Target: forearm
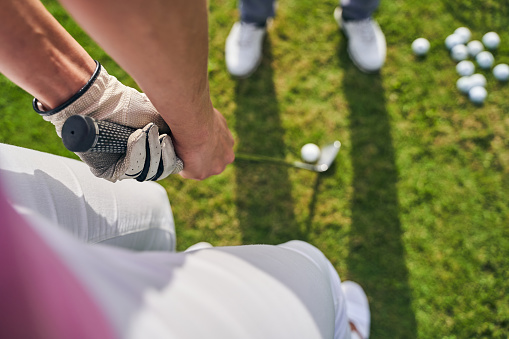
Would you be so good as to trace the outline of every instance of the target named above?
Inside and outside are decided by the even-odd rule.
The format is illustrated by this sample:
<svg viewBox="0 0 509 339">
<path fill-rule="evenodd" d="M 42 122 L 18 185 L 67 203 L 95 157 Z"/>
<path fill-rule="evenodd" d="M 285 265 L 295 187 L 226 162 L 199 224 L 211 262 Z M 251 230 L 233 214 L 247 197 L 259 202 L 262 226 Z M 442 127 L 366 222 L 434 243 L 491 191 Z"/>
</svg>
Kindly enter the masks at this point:
<svg viewBox="0 0 509 339">
<path fill-rule="evenodd" d="M 112 1 L 96 0 L 60 0 L 75 19 L 136 81 L 171 127 L 178 141 L 180 136 L 189 140 L 191 134 L 196 133 L 198 138 L 200 131 L 196 130 L 202 128 L 211 120 L 212 106 L 210 101 L 207 72 L 208 48 L 208 28 L 206 0 L 147 1 L 139 0 Z"/>
<path fill-rule="evenodd" d="M 51 15 L 38 0 L 0 0 L 0 54 L 0 72 L 22 88 L 37 98 L 47 108 L 53 108 L 63 103 L 78 91 L 89 79 L 95 68 L 95 64 L 93 60 L 87 53 L 61 26 Z"/>
</svg>

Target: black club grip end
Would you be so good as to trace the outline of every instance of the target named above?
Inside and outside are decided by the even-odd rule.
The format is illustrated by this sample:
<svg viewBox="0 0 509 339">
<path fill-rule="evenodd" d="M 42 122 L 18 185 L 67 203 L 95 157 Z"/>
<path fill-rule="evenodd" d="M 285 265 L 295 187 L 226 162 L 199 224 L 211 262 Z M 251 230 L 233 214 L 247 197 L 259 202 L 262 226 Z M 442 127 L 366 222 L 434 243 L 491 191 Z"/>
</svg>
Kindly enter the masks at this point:
<svg viewBox="0 0 509 339">
<path fill-rule="evenodd" d="M 67 149 L 73 152 L 88 152 L 97 142 L 99 131 L 97 125 L 93 119 L 87 116 L 77 115 L 73 115 L 67 119 L 62 128 L 62 141 Z"/>
</svg>

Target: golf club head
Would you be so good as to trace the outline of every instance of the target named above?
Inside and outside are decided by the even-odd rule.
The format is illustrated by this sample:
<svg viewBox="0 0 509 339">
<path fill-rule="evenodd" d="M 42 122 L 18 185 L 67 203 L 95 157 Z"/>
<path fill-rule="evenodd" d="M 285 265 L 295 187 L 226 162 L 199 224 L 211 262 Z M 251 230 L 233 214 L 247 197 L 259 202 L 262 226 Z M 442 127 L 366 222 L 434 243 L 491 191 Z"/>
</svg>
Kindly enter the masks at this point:
<svg viewBox="0 0 509 339">
<path fill-rule="evenodd" d="M 341 145 L 340 141 L 335 141 L 330 144 L 325 146 L 321 149 L 321 153 L 320 157 L 315 166 L 315 170 L 318 172 L 324 172 L 330 168 L 336 157 L 340 149 Z"/>
<path fill-rule="evenodd" d="M 328 170 L 334 161 L 340 149 L 341 145 L 340 141 L 334 141 L 334 142 L 323 147 L 322 146 L 320 156 L 315 164 L 306 163 L 300 162 L 295 162 L 292 164 L 296 167 L 309 170 L 320 173 Z"/>
</svg>

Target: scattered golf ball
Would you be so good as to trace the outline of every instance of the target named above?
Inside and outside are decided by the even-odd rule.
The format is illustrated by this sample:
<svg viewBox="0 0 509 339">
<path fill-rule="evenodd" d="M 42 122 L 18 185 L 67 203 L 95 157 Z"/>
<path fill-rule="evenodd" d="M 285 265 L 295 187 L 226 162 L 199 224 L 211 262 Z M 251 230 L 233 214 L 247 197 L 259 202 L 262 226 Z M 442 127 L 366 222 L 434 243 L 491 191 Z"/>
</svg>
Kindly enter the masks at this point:
<svg viewBox="0 0 509 339">
<path fill-rule="evenodd" d="M 451 57 L 456 61 L 460 61 L 464 60 L 468 58 L 468 51 L 466 46 L 462 44 L 457 44 L 459 45 L 455 45 L 451 50 Z"/>
<path fill-rule="evenodd" d="M 468 94 L 469 90 L 472 88 L 472 84 L 471 80 L 469 76 L 463 76 L 457 80 L 456 85 L 459 91 L 465 94 Z"/>
<path fill-rule="evenodd" d="M 479 66 L 484 69 L 490 69 L 494 62 L 494 59 L 493 54 L 487 51 L 483 51 L 476 55 L 476 60 Z"/>
<path fill-rule="evenodd" d="M 473 103 L 478 104 L 482 104 L 486 98 L 487 96 L 487 92 L 485 88 L 481 86 L 474 86 L 476 87 L 472 87 L 469 91 L 469 98 Z"/>
<path fill-rule="evenodd" d="M 487 83 L 486 77 L 483 74 L 478 73 L 471 75 L 469 78 L 471 85 L 471 87 L 482 86 L 480 87 L 485 87 Z"/>
<path fill-rule="evenodd" d="M 474 63 L 468 60 L 463 60 L 456 65 L 456 69 L 457 73 L 461 76 L 469 76 L 473 74 L 475 70 L 475 66 Z"/>
<path fill-rule="evenodd" d="M 467 44 L 467 48 L 470 56 L 475 57 L 476 55 L 484 50 L 484 45 L 478 40 L 472 40 Z"/>
<path fill-rule="evenodd" d="M 482 41 L 485 47 L 492 50 L 497 48 L 498 47 L 500 43 L 500 39 L 499 35 L 495 32 L 488 32 L 482 37 Z"/>
<path fill-rule="evenodd" d="M 498 64 L 498 65 L 494 67 L 493 72 L 494 75 L 497 80 L 501 81 L 505 81 L 509 80 L 509 65 L 505 64 Z"/>
<path fill-rule="evenodd" d="M 471 36 L 471 32 L 468 28 L 464 27 L 458 27 L 454 32 L 454 34 L 459 36 L 460 38 L 461 36 L 461 43 L 465 44 L 470 40 Z"/>
<path fill-rule="evenodd" d="M 312 143 L 309 143 L 304 145 L 301 149 L 301 156 L 304 162 L 313 163 L 317 161 L 319 158 L 321 153 L 320 149 L 317 145 Z"/>
<path fill-rule="evenodd" d="M 459 35 L 455 34 L 451 34 L 445 39 L 445 43 L 446 47 L 450 50 L 455 46 L 462 43 L 462 39 Z"/>
<path fill-rule="evenodd" d="M 429 41 L 427 39 L 423 38 L 419 38 L 415 40 L 414 40 L 411 46 L 414 53 L 418 56 L 424 56 L 429 51 L 430 45 Z"/>
</svg>

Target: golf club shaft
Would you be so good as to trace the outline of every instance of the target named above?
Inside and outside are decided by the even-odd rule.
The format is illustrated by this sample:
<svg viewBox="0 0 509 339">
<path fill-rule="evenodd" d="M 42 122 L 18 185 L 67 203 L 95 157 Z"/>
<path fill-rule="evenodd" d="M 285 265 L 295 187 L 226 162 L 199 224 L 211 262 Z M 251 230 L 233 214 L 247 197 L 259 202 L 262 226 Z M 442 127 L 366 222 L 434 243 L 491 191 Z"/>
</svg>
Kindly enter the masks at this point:
<svg viewBox="0 0 509 339">
<path fill-rule="evenodd" d="M 274 164 L 297 168 L 305 169 L 315 171 L 315 165 L 299 162 L 293 162 L 278 158 L 265 156 L 248 154 L 244 153 L 237 152 L 235 155 L 235 160 L 245 161 L 252 162 L 273 163 Z"/>
<path fill-rule="evenodd" d="M 128 138 L 136 129 L 121 125 L 105 121 L 99 121 L 87 116 L 75 115 L 68 118 L 62 129 L 62 139 L 65 147 L 71 151 L 76 152 L 117 153 L 126 153 Z M 241 153 L 236 153 L 236 160 L 271 163 L 318 172 L 322 172 L 326 171 L 338 152 L 340 143 L 336 142 L 338 145 L 328 165 L 320 164 L 312 164 L 295 161 L 293 162 L 279 158 Z"/>
</svg>

